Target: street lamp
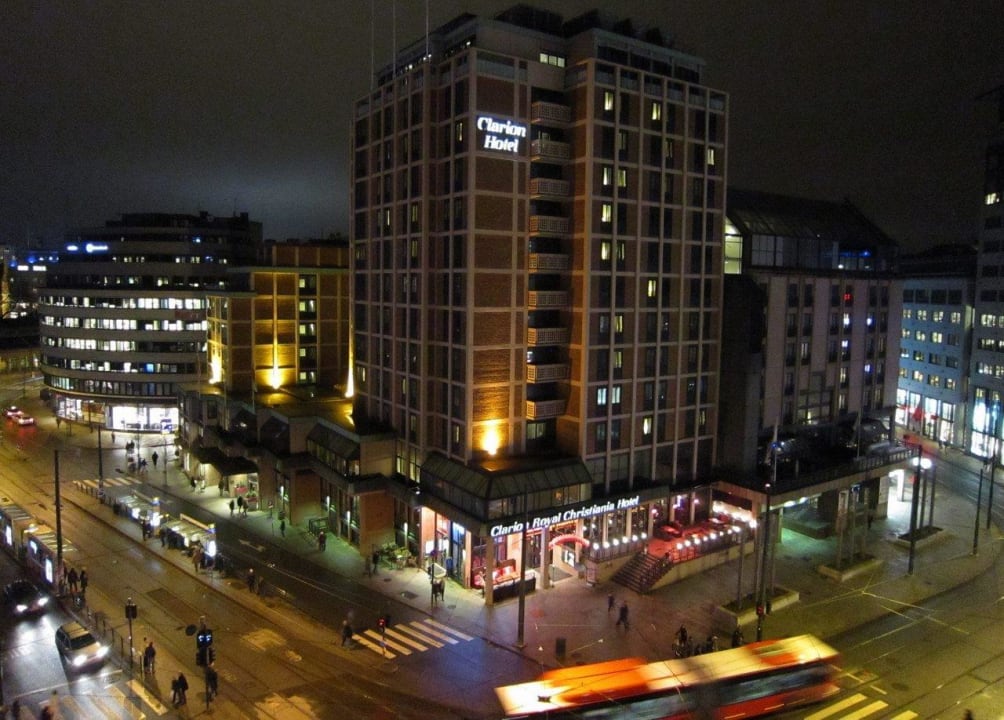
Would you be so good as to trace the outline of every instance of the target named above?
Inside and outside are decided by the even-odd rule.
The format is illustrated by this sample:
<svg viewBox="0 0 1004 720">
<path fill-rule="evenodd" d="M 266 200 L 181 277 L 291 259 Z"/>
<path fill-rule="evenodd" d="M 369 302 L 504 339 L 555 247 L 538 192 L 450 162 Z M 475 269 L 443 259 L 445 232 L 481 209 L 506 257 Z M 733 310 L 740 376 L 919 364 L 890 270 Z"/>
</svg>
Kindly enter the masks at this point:
<svg viewBox="0 0 1004 720">
<path fill-rule="evenodd" d="M 913 574 L 915 557 L 916 537 L 918 530 L 918 516 L 921 474 L 923 459 L 923 447 L 918 442 L 917 451 L 917 457 L 914 463 L 915 469 L 914 475 L 913 490 L 911 500 L 910 530 L 908 570 L 908 574 Z"/>
<path fill-rule="evenodd" d="M 759 641 L 763 639 L 763 619 L 767 612 L 767 604 L 773 593 L 773 588 L 767 590 L 769 570 L 768 564 L 771 530 L 771 483 L 766 483 L 765 488 L 765 508 L 763 530 L 762 555 L 760 566 L 760 575 L 759 590 L 756 608 L 757 619 L 756 630 L 756 639 Z"/>
</svg>

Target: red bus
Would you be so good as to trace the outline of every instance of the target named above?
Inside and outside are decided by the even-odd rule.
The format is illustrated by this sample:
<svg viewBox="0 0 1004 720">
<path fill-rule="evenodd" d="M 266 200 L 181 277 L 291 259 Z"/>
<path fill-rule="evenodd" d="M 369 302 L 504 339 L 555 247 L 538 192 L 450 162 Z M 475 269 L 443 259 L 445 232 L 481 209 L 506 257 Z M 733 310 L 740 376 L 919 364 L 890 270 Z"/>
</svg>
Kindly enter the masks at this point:
<svg viewBox="0 0 1004 720">
<path fill-rule="evenodd" d="M 495 688 L 506 718 L 581 718 L 591 720 L 605 720 L 624 717 L 633 720 L 690 720 L 695 718 L 725 720 L 755 717 L 820 701 L 839 691 L 835 681 L 839 656 L 836 650 L 810 635 L 756 642 L 737 648 L 683 658 L 647 663 L 644 659 L 632 658 L 572 667 L 545 672 L 535 681 Z"/>
</svg>

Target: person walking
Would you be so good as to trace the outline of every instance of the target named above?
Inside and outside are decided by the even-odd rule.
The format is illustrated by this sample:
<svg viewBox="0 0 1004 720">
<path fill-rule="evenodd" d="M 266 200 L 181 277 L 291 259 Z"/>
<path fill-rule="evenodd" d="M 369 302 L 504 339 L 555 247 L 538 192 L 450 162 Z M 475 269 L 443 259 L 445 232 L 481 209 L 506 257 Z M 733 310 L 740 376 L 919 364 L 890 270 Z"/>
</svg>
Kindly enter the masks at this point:
<svg viewBox="0 0 1004 720">
<path fill-rule="evenodd" d="M 247 584 L 249 591 L 254 592 L 256 584 L 256 579 L 255 572 L 253 568 L 249 568 L 247 575 Z"/>
<path fill-rule="evenodd" d="M 234 516 L 235 504 L 233 499 L 231 499 L 228 504 L 231 518 L 232 517 Z"/>
<path fill-rule="evenodd" d="M 76 569 L 71 567 L 67 575 L 67 581 L 71 595 L 75 596 L 78 591 L 78 584 L 79 578 Z"/>
<path fill-rule="evenodd" d="M 86 590 L 88 585 L 88 579 L 87 570 L 85 566 L 79 574 L 80 594 L 81 598 L 85 598 L 86 594 Z"/>
<path fill-rule="evenodd" d="M 218 694 L 218 674 L 213 664 L 211 662 L 206 669 L 206 683 L 208 695 L 208 699 L 211 700 Z"/>
<path fill-rule="evenodd" d="M 179 681 L 177 677 L 173 678 L 171 683 L 172 697 L 172 704 L 176 706 L 179 704 L 180 689 L 180 685 Z"/>
<path fill-rule="evenodd" d="M 143 659 L 144 671 L 148 673 L 153 674 L 155 670 L 155 663 L 156 651 L 152 640 L 147 644 L 143 654 Z"/>
<path fill-rule="evenodd" d="M 615 603 L 615 597 L 613 593 L 609 593 L 607 599 L 607 608 L 608 614 L 613 610 Z"/>
<path fill-rule="evenodd" d="M 629 629 L 629 612 L 627 602 L 623 601 L 619 609 L 618 619 L 615 626 L 619 626 L 623 624 L 625 630 Z"/>
<path fill-rule="evenodd" d="M 286 526 L 285 519 L 281 519 L 283 520 L 280 520 L 280 533 L 282 537 L 285 537 L 285 532 Z"/>
<path fill-rule="evenodd" d="M 341 647 L 351 646 L 353 632 L 352 627 L 349 625 L 348 620 L 344 620 L 343 622 L 341 634 Z"/>
<path fill-rule="evenodd" d="M 154 468 L 156 469 L 158 464 L 159 454 L 155 451 L 154 451 L 151 456 Z"/>
<path fill-rule="evenodd" d="M 380 556 L 379 552 L 375 546 L 372 553 L 372 563 L 373 569 L 372 571 L 374 576 L 377 574 Z"/>
<path fill-rule="evenodd" d="M 178 688 L 177 699 L 176 705 L 183 705 L 187 703 L 187 691 L 189 687 L 186 677 L 183 673 L 179 673 L 177 678 Z"/>
</svg>

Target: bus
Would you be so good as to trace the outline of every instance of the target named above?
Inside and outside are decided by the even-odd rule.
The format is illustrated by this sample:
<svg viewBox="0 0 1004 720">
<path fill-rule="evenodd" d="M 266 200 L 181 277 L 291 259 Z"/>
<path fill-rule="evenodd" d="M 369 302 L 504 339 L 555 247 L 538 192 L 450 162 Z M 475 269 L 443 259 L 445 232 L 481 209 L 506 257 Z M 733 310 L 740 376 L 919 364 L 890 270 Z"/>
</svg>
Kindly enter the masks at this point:
<svg viewBox="0 0 1004 720">
<path fill-rule="evenodd" d="M 839 691 L 836 682 L 838 652 L 814 636 L 800 636 L 755 642 L 736 648 L 682 658 L 649 663 L 639 658 L 629 658 L 547 671 L 534 681 L 495 688 L 506 718 L 581 718 L 589 720 L 611 720 L 616 717 L 637 720 L 690 720 L 709 718 L 724 720 L 755 717 L 821 701 Z"/>
</svg>

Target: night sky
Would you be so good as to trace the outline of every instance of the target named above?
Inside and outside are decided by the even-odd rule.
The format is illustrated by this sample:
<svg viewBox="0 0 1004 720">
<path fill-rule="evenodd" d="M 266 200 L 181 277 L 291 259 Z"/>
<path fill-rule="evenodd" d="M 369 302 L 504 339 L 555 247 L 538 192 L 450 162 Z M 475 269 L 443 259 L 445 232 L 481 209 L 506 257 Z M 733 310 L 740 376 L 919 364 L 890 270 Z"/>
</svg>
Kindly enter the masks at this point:
<svg viewBox="0 0 1004 720">
<path fill-rule="evenodd" d="M 427 4 L 421 0 L 364 0 L 232 2 L 122 0 L 118 2 L 4 0 L 0 5 L 0 242 L 17 245 L 58 238 L 70 228 L 99 225 L 123 212 L 207 212 L 222 216 L 244 211 L 263 223 L 266 238 L 319 237 L 348 230 L 348 148 L 352 103 L 371 87 L 371 57 L 378 67 L 390 61 L 395 44 L 401 48 L 424 34 Z M 974 102 L 977 96 L 1004 83 L 1004 12 L 1000 3 L 971 0 L 774 1 L 554 0 L 534 3 L 569 17 L 601 5 L 633 20 L 636 28 L 656 26 L 706 62 L 705 83 L 731 95 L 729 182 L 732 186 L 832 200 L 850 199 L 908 251 L 943 242 L 971 241 L 975 237 L 982 190 L 982 154 L 994 115 L 992 104 Z M 515 3 L 504 0 L 428 0 L 431 28 L 464 12 L 491 15 Z M 380 21 L 371 33 L 372 10 Z"/>
</svg>

